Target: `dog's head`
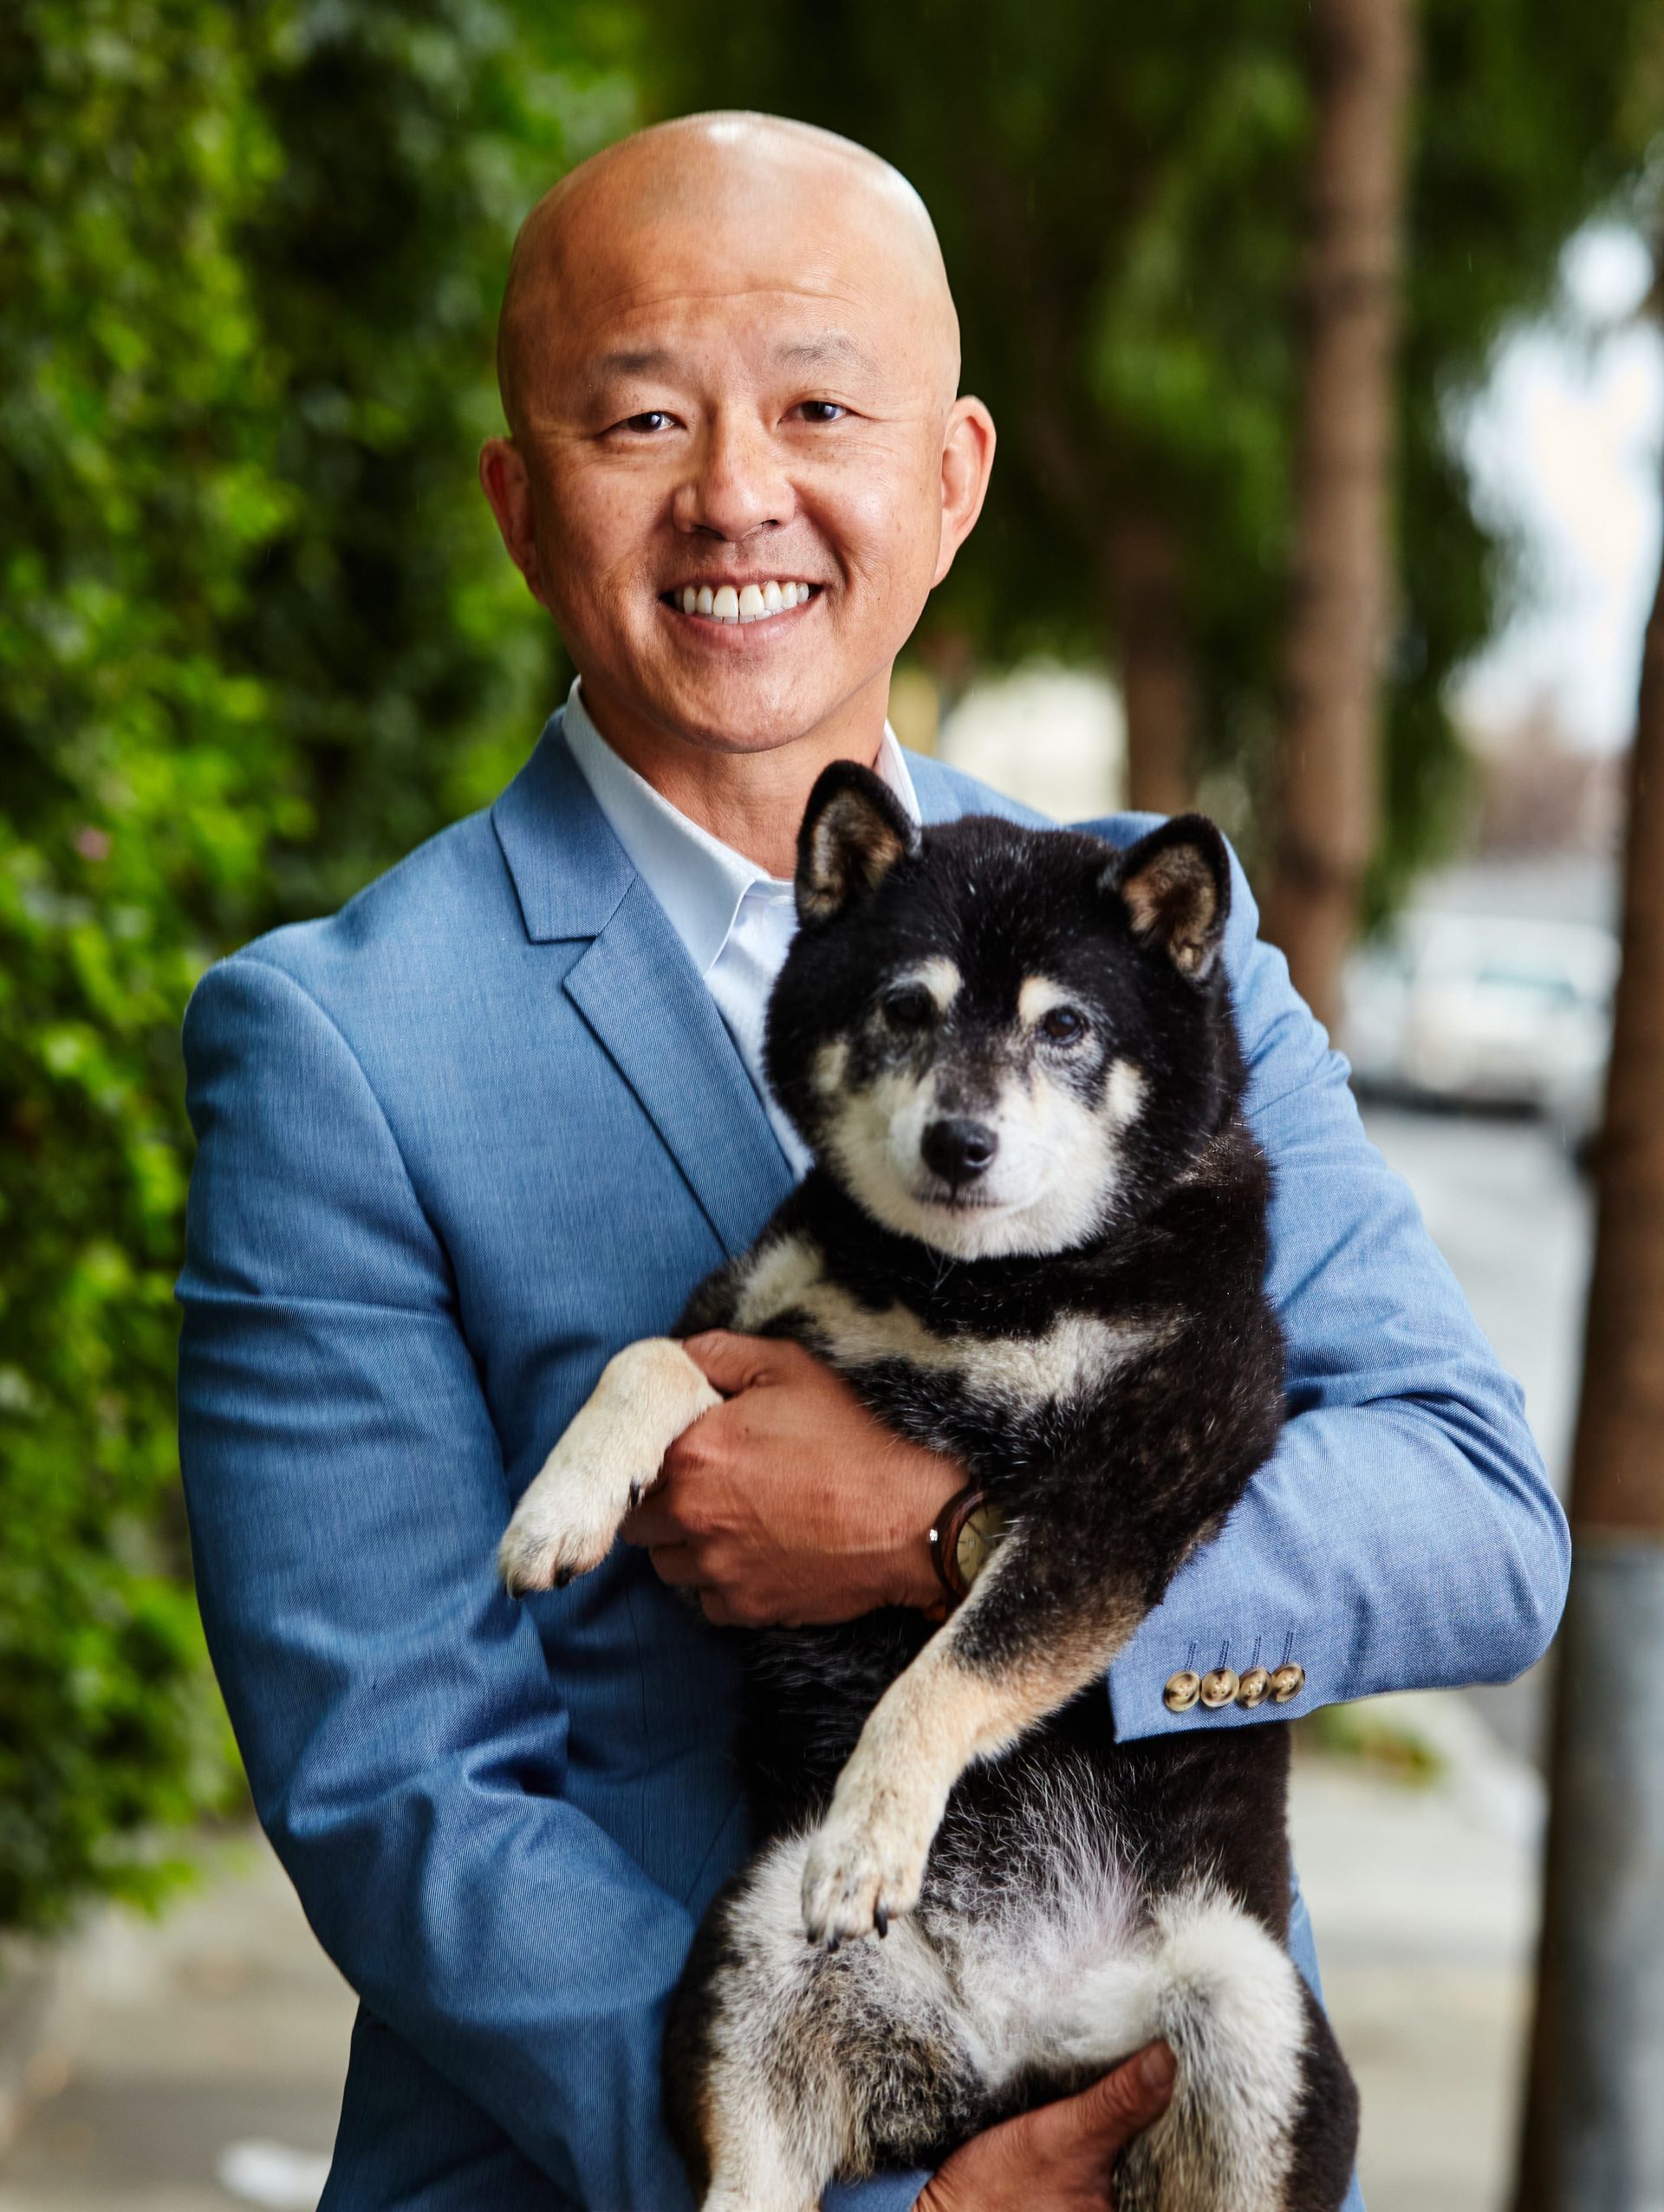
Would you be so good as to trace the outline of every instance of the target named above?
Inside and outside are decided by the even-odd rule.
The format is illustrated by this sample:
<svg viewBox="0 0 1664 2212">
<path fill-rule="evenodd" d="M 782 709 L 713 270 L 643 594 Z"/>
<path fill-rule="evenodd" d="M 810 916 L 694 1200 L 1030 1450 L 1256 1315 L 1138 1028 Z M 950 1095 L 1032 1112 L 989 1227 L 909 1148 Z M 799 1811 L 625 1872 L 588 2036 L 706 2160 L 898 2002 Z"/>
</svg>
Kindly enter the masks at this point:
<svg viewBox="0 0 1664 2212">
<path fill-rule="evenodd" d="M 960 1259 L 1060 1251 L 1085 1242 L 1185 1172 L 1218 1122 L 1238 1070 L 1220 950 L 1231 891 L 1226 852 L 1217 830 L 1198 815 L 1174 818 L 1121 854 L 1084 833 L 1027 830 L 992 817 L 972 817 L 920 832 L 876 775 L 840 762 L 818 778 L 801 829 L 796 889 L 801 925 L 770 1004 L 765 1058 L 773 1089 L 825 1171 L 877 1222 Z"/>
</svg>

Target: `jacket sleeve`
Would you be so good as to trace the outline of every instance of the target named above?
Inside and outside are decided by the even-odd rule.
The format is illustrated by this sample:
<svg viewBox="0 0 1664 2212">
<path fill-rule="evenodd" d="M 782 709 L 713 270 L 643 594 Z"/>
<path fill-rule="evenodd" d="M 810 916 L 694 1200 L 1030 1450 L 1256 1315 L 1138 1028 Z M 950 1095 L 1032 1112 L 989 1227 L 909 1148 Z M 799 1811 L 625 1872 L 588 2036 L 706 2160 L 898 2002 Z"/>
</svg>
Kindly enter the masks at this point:
<svg viewBox="0 0 1664 2212">
<path fill-rule="evenodd" d="M 1218 1540 L 1188 1563 L 1109 1675 L 1118 1735 L 1131 1739 L 1196 1726 L 1242 1725 L 1385 1691 L 1510 1680 L 1542 1656 L 1564 1605 L 1570 1551 L 1565 1518 L 1548 1484 L 1516 1384 L 1503 1370 L 1422 1223 L 1410 1191 L 1365 1137 L 1345 1065 L 1292 986 L 1283 955 L 1257 940 L 1257 908 L 1235 861 L 1226 957 L 1250 1077 L 1248 1115 L 1275 1173 L 1270 1290 L 1287 1336 L 1289 1417 L 1280 1443 Z M 1167 1678 L 1178 1669 L 1276 1667 L 1288 1660 L 1305 1669 L 1304 1691 L 1290 1704 L 1172 1714 L 1162 1701 Z"/>
<path fill-rule="evenodd" d="M 598 2212 L 692 2206 L 691 2194 L 658 2115 L 662 2012 L 692 1934 L 686 1913 L 566 1798 L 566 1718 L 533 1622 L 497 1589 L 493 1552 L 509 1507 L 500 1450 L 457 1317 L 444 1250 L 423 1214 L 386 1121 L 348 1045 L 311 998 L 280 968 L 246 954 L 210 973 L 193 999 L 185 1030 L 190 1108 L 200 1143 L 192 1185 L 179 1389 L 182 1457 L 204 1621 L 259 1812 L 322 1943 L 369 2009 L 480 2105 L 536 2167 Z"/>
</svg>

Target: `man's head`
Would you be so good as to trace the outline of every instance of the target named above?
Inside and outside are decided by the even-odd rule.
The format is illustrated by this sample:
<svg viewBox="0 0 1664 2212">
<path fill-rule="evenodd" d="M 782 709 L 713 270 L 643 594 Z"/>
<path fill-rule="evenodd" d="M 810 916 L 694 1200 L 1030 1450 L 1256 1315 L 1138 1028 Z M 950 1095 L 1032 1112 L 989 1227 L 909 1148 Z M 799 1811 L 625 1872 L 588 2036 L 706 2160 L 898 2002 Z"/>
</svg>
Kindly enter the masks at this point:
<svg viewBox="0 0 1664 2212">
<path fill-rule="evenodd" d="M 977 517 L 992 455 L 993 426 L 978 400 L 958 398 L 959 330 L 939 248 L 923 203 L 897 172 L 867 151 L 822 130 L 764 115 L 717 114 L 685 118 L 624 140 L 571 172 L 533 209 L 517 241 L 499 329 L 499 380 L 511 434 L 484 447 L 481 476 L 510 553 L 560 628 L 604 730 L 731 751 L 765 751 L 809 735 L 877 725 L 894 658 Z M 725 585 L 744 615 L 767 584 L 803 587 L 756 620 L 723 620 Z"/>
</svg>

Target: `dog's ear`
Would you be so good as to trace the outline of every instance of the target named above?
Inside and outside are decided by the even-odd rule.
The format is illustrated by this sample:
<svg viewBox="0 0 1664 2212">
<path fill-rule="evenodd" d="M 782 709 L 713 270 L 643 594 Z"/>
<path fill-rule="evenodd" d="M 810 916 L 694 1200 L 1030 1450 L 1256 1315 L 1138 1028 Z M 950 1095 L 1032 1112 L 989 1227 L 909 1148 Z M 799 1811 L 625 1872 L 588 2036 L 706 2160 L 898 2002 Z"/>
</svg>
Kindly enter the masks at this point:
<svg viewBox="0 0 1664 2212">
<path fill-rule="evenodd" d="M 811 792 L 799 835 L 795 897 L 800 919 L 804 924 L 827 922 L 843 911 L 853 900 L 872 894 L 895 862 L 918 850 L 919 830 L 887 785 L 875 773 L 852 762 L 838 760 L 823 770 Z"/>
<path fill-rule="evenodd" d="M 1102 886 L 1120 895 L 1136 939 L 1162 947 L 1180 973 L 1199 982 L 1212 973 L 1231 906 L 1228 852 L 1219 831 L 1203 816 L 1187 813 L 1167 821 L 1115 858 L 1105 871 Z"/>
</svg>

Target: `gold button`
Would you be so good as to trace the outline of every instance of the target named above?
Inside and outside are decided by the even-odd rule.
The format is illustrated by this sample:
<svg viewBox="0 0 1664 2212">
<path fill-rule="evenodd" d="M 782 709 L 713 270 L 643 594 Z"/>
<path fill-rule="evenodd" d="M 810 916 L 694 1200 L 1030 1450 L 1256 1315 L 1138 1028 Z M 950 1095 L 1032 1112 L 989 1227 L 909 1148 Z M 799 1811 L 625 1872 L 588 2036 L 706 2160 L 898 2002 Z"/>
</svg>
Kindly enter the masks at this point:
<svg viewBox="0 0 1664 2212">
<path fill-rule="evenodd" d="M 1273 1701 L 1282 1704 L 1290 1701 L 1297 1696 L 1304 1688 L 1306 1678 L 1303 1668 L 1294 1662 L 1278 1667 L 1270 1675 Z"/>
<path fill-rule="evenodd" d="M 1256 1666 L 1245 1672 L 1240 1678 L 1238 1691 L 1238 1701 L 1242 1707 L 1251 1709 L 1265 1701 L 1271 1688 L 1271 1676 L 1264 1668 Z"/>
<path fill-rule="evenodd" d="M 1193 1671 L 1186 1669 L 1175 1672 L 1168 1680 L 1164 1689 L 1164 1703 L 1173 1712 L 1186 1712 L 1196 1705 L 1200 1689 L 1200 1677 Z"/>
<path fill-rule="evenodd" d="M 1199 1691 L 1201 1704 L 1210 1709 L 1218 1709 L 1231 1704 L 1238 1695 L 1238 1682 L 1236 1674 L 1227 1667 L 1221 1667 L 1209 1672 L 1202 1680 Z"/>
</svg>

